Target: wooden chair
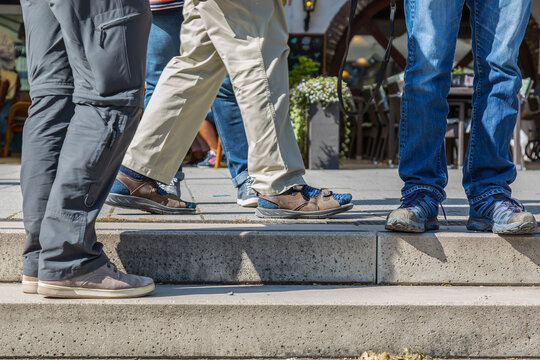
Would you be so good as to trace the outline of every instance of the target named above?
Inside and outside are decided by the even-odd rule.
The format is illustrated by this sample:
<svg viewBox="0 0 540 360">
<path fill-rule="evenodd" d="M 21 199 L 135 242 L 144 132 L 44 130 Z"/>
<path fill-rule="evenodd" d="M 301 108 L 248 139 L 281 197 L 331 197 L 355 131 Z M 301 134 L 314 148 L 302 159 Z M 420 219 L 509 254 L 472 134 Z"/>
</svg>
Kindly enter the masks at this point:
<svg viewBox="0 0 540 360">
<path fill-rule="evenodd" d="M 28 110 L 32 102 L 22 101 L 13 104 L 9 112 L 7 128 L 6 135 L 6 139 L 3 154 L 4 157 L 8 156 L 9 148 L 11 140 L 11 135 L 14 133 L 22 133 L 25 121 L 28 116 Z"/>
</svg>

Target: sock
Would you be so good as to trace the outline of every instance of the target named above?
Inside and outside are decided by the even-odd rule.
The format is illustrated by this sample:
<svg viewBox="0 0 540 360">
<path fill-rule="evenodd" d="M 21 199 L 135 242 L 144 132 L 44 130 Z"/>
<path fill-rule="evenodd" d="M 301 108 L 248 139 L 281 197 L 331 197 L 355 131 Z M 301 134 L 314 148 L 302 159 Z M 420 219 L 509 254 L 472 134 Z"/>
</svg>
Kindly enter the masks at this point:
<svg viewBox="0 0 540 360">
<path fill-rule="evenodd" d="M 136 180 L 145 180 L 149 179 L 149 178 L 130 169 L 122 165 L 120 169 L 120 172 L 129 177 Z"/>
</svg>

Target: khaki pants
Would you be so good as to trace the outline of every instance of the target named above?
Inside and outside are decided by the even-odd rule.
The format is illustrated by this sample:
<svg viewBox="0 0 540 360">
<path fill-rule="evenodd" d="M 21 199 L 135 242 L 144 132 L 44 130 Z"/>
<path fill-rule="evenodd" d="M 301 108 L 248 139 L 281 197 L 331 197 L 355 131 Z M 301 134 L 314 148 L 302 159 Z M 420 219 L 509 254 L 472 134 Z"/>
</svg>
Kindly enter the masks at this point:
<svg viewBox="0 0 540 360">
<path fill-rule="evenodd" d="M 288 115 L 289 103 L 287 57 L 288 53 L 287 41 L 288 32 L 281 0 L 186 0 L 184 7 L 184 21 L 181 32 L 181 56 L 173 58 L 165 68 L 155 89 L 133 141 L 122 165 L 163 183 L 170 182 L 186 154 L 227 73 L 229 72 L 243 119 L 249 146 L 248 163 L 249 174 L 255 179 L 252 187 L 261 194 L 268 195 L 278 194 L 295 185 L 305 184 L 302 176 L 305 170 Z"/>
</svg>

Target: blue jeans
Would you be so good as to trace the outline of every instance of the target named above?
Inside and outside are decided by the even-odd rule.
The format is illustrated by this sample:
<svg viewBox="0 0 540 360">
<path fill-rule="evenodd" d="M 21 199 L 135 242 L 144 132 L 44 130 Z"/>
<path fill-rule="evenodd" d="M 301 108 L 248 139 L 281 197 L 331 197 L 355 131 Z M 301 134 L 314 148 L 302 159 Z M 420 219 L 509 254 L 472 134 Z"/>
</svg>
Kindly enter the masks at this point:
<svg viewBox="0 0 540 360">
<path fill-rule="evenodd" d="M 405 184 L 402 190 L 404 196 L 418 189 L 432 190 L 441 202 L 446 197 L 444 190 L 448 180 L 444 147 L 444 139 L 449 108 L 446 99 L 449 90 L 457 36 L 464 3 L 471 9 L 472 45 L 475 71 L 471 135 L 463 171 L 463 186 L 471 204 L 497 193 L 511 195 L 510 185 L 516 178 L 516 169 L 511 157 L 510 142 L 518 112 L 518 92 L 521 86 L 521 76 L 517 61 L 520 47 L 530 15 L 531 0 L 405 0 L 406 23 L 408 32 L 408 55 L 401 109 L 399 174 Z"/>
<path fill-rule="evenodd" d="M 237 189 L 246 181 L 249 176 L 247 166 L 248 145 L 242 118 L 229 76 L 227 75 L 222 85 L 212 106 L 212 110 L 215 123 L 221 142 L 221 144 L 226 154 L 229 169 L 232 179 L 233 184 Z"/>
<path fill-rule="evenodd" d="M 154 91 L 156 85 L 164 68 L 171 59 L 180 54 L 180 30 L 183 19 L 182 8 L 175 8 L 173 9 L 161 10 L 152 12 L 152 22 L 147 51 L 144 106 L 146 107 Z M 175 177 L 181 181 L 185 178 L 181 165 Z"/>
<path fill-rule="evenodd" d="M 154 91 L 156 85 L 164 68 L 172 58 L 180 55 L 180 33 L 181 25 L 184 19 L 182 13 L 182 7 L 173 9 L 154 11 L 152 13 L 153 18 L 149 37 L 149 41 L 147 50 L 146 73 L 146 80 L 144 105 L 146 107 Z"/>
</svg>

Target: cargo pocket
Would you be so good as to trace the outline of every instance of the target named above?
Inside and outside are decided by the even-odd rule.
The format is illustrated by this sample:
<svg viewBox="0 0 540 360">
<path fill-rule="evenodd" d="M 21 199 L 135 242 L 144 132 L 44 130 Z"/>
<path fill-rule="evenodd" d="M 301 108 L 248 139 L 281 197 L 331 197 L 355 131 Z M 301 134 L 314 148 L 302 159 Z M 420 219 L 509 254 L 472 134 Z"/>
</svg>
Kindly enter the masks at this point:
<svg viewBox="0 0 540 360">
<path fill-rule="evenodd" d="M 113 111 L 104 122 L 104 130 L 102 135 L 96 146 L 95 150 L 91 155 L 88 162 L 88 167 L 91 179 L 91 183 L 87 191 L 84 201 L 85 207 L 92 207 L 99 196 L 99 194 L 103 185 L 102 175 L 107 169 L 116 150 L 115 145 L 118 138 L 122 133 L 122 129 L 125 125 L 125 117 L 120 115 Z"/>
<path fill-rule="evenodd" d="M 106 96 L 130 89 L 142 87 L 144 79 L 145 59 L 149 22 L 149 14 L 143 11 L 126 14 L 120 14 L 122 9 L 117 9 L 94 16 L 95 33 L 92 41 L 87 44 L 86 56 L 95 79 L 95 88 L 99 95 Z"/>
</svg>

